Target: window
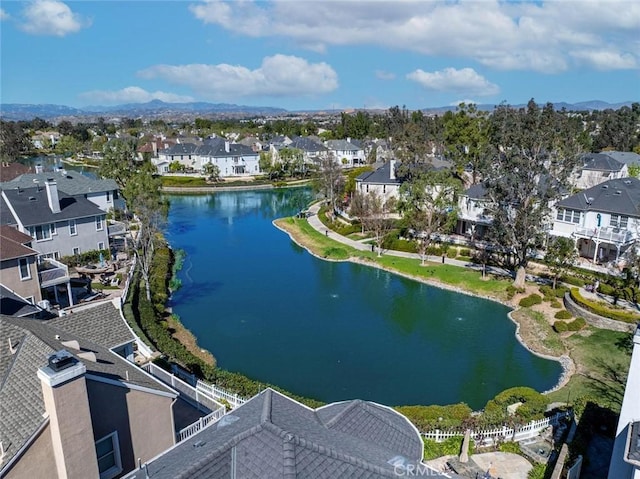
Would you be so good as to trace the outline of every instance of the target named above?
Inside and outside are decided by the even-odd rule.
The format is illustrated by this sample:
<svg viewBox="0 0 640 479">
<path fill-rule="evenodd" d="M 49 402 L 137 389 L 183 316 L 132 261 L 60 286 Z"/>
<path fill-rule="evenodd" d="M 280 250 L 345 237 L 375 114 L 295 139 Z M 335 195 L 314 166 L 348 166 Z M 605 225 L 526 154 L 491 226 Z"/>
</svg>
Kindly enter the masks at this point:
<svg viewBox="0 0 640 479">
<path fill-rule="evenodd" d="M 627 228 L 628 224 L 628 218 L 627 216 L 615 215 L 611 215 L 610 224 L 610 226 L 618 228 Z"/>
<path fill-rule="evenodd" d="M 559 209 L 557 213 L 557 220 L 567 222 L 578 224 L 580 221 L 580 212 L 576 210 L 564 209 Z"/>
<path fill-rule="evenodd" d="M 55 223 L 51 223 L 50 226 L 51 235 L 55 235 L 57 234 L 56 227 Z"/>
<path fill-rule="evenodd" d="M 99 440 L 95 443 L 100 479 L 110 479 L 117 476 L 122 470 L 117 431 L 114 432 Z"/>
<path fill-rule="evenodd" d="M 77 235 L 77 231 L 76 222 L 75 220 L 69 220 L 69 232 L 70 236 L 74 236 Z"/>
<path fill-rule="evenodd" d="M 20 258 L 19 261 L 20 276 L 21 280 L 26 280 L 31 279 L 31 273 L 30 271 L 28 258 Z"/>
<path fill-rule="evenodd" d="M 96 230 L 99 231 L 103 230 L 103 220 L 101 216 L 96 216 L 95 218 L 96 226 Z"/>
<path fill-rule="evenodd" d="M 80 248 L 78 247 L 73 247 L 72 254 L 75 256 L 80 254 Z"/>
<path fill-rule="evenodd" d="M 106 201 L 109 202 L 111 197 L 110 191 L 107 191 L 106 194 Z"/>
<path fill-rule="evenodd" d="M 31 233 L 32 237 L 38 241 L 51 240 L 51 225 L 40 225 L 31 228 Z"/>
<path fill-rule="evenodd" d="M 98 245 L 98 250 L 104 250 L 105 248 L 105 246 L 104 242 L 99 242 Z"/>
</svg>

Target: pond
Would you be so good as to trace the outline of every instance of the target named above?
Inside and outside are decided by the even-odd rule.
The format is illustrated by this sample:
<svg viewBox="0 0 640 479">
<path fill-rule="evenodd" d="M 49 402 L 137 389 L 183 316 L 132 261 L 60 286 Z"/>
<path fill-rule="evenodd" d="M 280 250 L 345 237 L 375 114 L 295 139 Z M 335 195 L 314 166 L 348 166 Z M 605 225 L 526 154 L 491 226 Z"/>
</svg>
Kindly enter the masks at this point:
<svg viewBox="0 0 640 479">
<path fill-rule="evenodd" d="M 376 401 L 388 405 L 467 403 L 476 410 L 497 393 L 512 386 L 528 386 L 543 391 L 554 386 L 562 372 L 559 363 L 539 358 L 525 349 L 514 336 L 515 325 L 507 318 L 508 308 L 498 303 L 433 287 L 363 265 L 322 261 L 308 253 L 272 224 L 273 219 L 294 214 L 308 203 L 311 194 L 305 189 L 227 192 L 198 196 L 172 196 L 166 235 L 172 247 L 186 251 L 185 263 L 179 274 L 183 286 L 172 297 L 173 310 L 196 336 L 200 346 L 212 352 L 222 368 L 242 373 L 259 381 L 275 384 L 297 394 L 328 402 L 356 398 Z"/>
</svg>

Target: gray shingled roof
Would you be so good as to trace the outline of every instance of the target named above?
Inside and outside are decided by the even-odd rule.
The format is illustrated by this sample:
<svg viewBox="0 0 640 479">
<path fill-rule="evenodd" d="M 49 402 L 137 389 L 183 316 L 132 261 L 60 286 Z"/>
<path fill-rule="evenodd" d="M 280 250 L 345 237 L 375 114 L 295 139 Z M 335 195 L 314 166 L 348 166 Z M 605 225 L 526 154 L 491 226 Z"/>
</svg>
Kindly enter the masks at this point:
<svg viewBox="0 0 640 479">
<path fill-rule="evenodd" d="M 326 145 L 330 150 L 353 151 L 357 151 L 363 149 L 359 146 L 344 139 L 339 139 L 337 140 L 327 140 Z"/>
<path fill-rule="evenodd" d="M 204 144 L 198 147 L 194 154 L 202 156 L 217 157 L 240 156 L 257 156 L 258 154 L 253 151 L 251 147 L 242 144 L 229 142 L 229 152 L 226 151 L 226 145 L 227 141 L 219 137 L 205 140 Z"/>
<path fill-rule="evenodd" d="M 286 146 L 289 148 L 295 148 L 311 153 L 315 153 L 328 151 L 327 147 L 307 137 L 298 136 L 293 138 L 291 144 Z"/>
<path fill-rule="evenodd" d="M 640 217 L 640 180 L 633 178 L 623 178 L 610 180 L 559 201 L 556 207 L 584 211 L 594 211 L 610 213 L 627 216 Z"/>
<path fill-rule="evenodd" d="M 48 356 L 64 348 L 86 365 L 87 375 L 121 382 L 158 391 L 165 394 L 176 395 L 172 390 L 153 378 L 125 359 L 110 351 L 111 347 L 122 344 L 125 337 L 123 321 L 113 304 L 108 303 L 81 310 L 64 317 L 48 321 L 0 315 L 0 337 L 5 342 L 0 349 L 0 439 L 8 450 L 7 462 L 37 430 L 43 422 L 44 408 L 40 381 L 37 377 L 37 369 L 46 365 Z M 92 351 L 98 360 L 94 362 L 76 356 L 79 351 L 63 346 L 62 341 L 78 341 L 81 351 Z M 10 338 L 16 349 L 15 354 L 10 354 L 6 338 Z M 133 336 L 127 332 L 128 340 L 133 341 Z"/>
<path fill-rule="evenodd" d="M 194 153 L 198 147 L 197 145 L 190 143 L 178 143 L 170 147 L 159 152 L 165 155 L 190 155 Z"/>
<path fill-rule="evenodd" d="M 358 477 L 363 478 L 398 477 L 389 461 L 403 460 L 406 465 L 415 465 L 422 459 L 423 447 L 419 434 L 406 419 L 393 410 L 365 401 L 348 401 L 313 410 L 271 389 L 267 389 L 207 428 L 147 464 L 148 478 L 227 478 L 233 468 L 237 477 L 262 479 L 287 477 L 314 478 Z M 145 477 L 143 471 L 134 471 L 128 477 Z"/>
<path fill-rule="evenodd" d="M 94 179 L 75 171 L 67 171 L 62 170 L 54 172 L 34 173 L 24 174 L 10 181 L 0 184 L 0 188 L 5 189 L 18 188 L 29 188 L 38 184 L 43 185 L 47 180 L 52 179 L 56 181 L 59 190 L 71 196 L 119 190 L 117 183 L 112 179 Z"/>
<path fill-rule="evenodd" d="M 370 172 L 365 172 L 359 175 L 356 179 L 357 182 L 360 182 L 372 184 L 383 184 L 396 185 L 402 183 L 398 178 L 391 179 L 390 174 L 391 162 L 386 162 L 379 168 L 374 171 Z"/>
<path fill-rule="evenodd" d="M 24 226 L 40 225 L 41 224 L 93 216 L 102 216 L 106 213 L 93 203 L 81 196 L 71 196 L 58 190 L 60 209 L 60 213 L 52 213 L 48 203 L 46 189 L 42 186 L 22 189 L 5 189 L 3 192 Z M 1 203 L 0 207 L 5 207 Z"/>
<path fill-rule="evenodd" d="M 624 165 L 610 156 L 602 153 L 590 153 L 582 156 L 583 170 L 602 171 L 613 172 L 620 171 Z"/>
<path fill-rule="evenodd" d="M 610 157 L 617 161 L 628 165 L 635 164 L 640 164 L 640 155 L 634 152 L 607 151 L 601 152 L 601 153 Z"/>
<path fill-rule="evenodd" d="M 41 313 L 41 309 L 30 303 L 0 283 L 0 314 L 22 317 Z"/>
<path fill-rule="evenodd" d="M 472 186 L 464 191 L 464 196 L 467 196 L 469 198 L 479 200 L 484 199 L 487 193 L 486 188 L 480 183 L 479 183 Z"/>
</svg>

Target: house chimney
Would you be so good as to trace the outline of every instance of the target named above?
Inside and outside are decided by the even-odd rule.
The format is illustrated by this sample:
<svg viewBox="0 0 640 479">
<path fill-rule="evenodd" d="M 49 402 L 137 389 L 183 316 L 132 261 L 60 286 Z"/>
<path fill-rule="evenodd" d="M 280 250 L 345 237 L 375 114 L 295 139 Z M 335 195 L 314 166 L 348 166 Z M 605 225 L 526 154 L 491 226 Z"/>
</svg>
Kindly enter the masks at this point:
<svg viewBox="0 0 640 479">
<path fill-rule="evenodd" d="M 49 206 L 53 214 L 54 213 L 60 213 L 61 209 L 60 208 L 60 204 L 57 187 L 57 183 L 52 179 L 48 179 L 45 183 L 46 192 Z"/>
<path fill-rule="evenodd" d="M 230 151 L 230 145 L 229 141 L 225 141 L 225 152 L 229 153 Z"/>
<path fill-rule="evenodd" d="M 35 172 L 36 174 L 40 174 L 43 173 L 43 165 L 41 164 L 36 164 L 35 167 Z"/>
<path fill-rule="evenodd" d="M 351 138 L 349 137 L 347 137 L 346 141 L 349 143 L 351 143 Z"/>
<path fill-rule="evenodd" d="M 47 366 L 40 368 L 37 372 L 41 384 L 45 409 L 49 419 L 49 426 L 57 473 L 57 477 L 70 479 L 77 478 L 99 477 L 99 473 L 85 377 L 86 366 L 65 350 L 60 350 L 49 357 Z"/>
<path fill-rule="evenodd" d="M 395 171 L 396 160 L 392 160 L 394 159 L 390 160 L 390 179 L 392 180 L 396 180 Z"/>
</svg>

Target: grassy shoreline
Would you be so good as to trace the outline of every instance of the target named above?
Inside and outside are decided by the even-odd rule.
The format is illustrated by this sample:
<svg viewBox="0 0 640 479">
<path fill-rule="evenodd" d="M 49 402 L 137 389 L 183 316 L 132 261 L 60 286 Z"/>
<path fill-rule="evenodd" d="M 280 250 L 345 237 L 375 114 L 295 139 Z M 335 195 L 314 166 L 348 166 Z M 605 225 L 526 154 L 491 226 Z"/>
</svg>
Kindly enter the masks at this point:
<svg viewBox="0 0 640 479">
<path fill-rule="evenodd" d="M 558 361 L 564 369 L 556 385 L 545 393 L 552 401 L 567 402 L 579 396 L 591 398 L 600 404 L 618 412 L 620 405 L 618 400 L 620 387 L 624 388 L 624 381 L 605 364 L 604 357 L 610 357 L 623 376 L 628 367 L 630 353 L 619 346 L 629 334 L 589 327 L 578 333 L 560 335 L 552 329 L 553 319 L 548 317 L 546 311 L 535 308 L 518 308 L 517 303 L 520 296 L 510 299 L 506 291 L 511 281 L 495 278 L 483 279 L 479 272 L 464 269 L 452 265 L 427 262 L 423 267 L 419 260 L 389 256 L 378 257 L 373 253 L 358 250 L 337 242 L 315 230 L 305 219 L 291 218 L 282 218 L 274 221 L 274 225 L 289 235 L 292 240 L 318 258 L 330 261 L 348 261 L 382 269 L 407 278 L 442 288 L 499 302 L 514 309 L 507 315 L 516 325 L 516 338 L 530 352 L 543 358 Z M 537 291 L 537 287 L 529 286 L 526 294 Z M 607 388 L 615 393 L 607 393 Z"/>
</svg>

